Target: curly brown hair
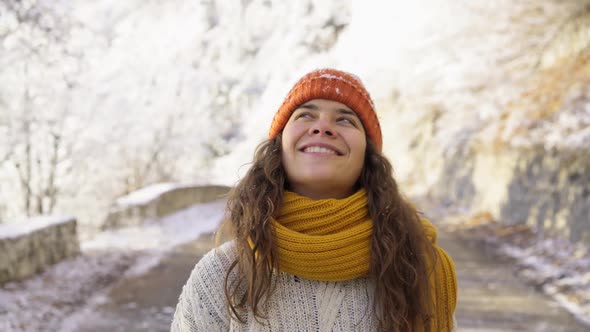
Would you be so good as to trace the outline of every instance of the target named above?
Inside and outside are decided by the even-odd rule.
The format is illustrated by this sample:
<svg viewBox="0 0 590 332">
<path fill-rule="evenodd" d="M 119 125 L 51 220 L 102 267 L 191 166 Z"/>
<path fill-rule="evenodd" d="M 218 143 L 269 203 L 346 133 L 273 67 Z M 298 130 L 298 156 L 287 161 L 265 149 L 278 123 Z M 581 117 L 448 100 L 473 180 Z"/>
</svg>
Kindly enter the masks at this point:
<svg viewBox="0 0 590 332">
<path fill-rule="evenodd" d="M 393 169 L 388 159 L 379 152 L 371 141 L 367 140 L 364 164 L 357 186 L 367 191 L 368 209 L 373 222 L 371 242 L 371 256 L 369 277 L 375 286 L 373 308 L 381 331 L 435 330 L 433 290 L 429 280 L 434 265 L 427 263 L 436 256 L 434 246 L 425 236 L 420 220 L 419 212 L 403 197 L 393 176 Z M 225 279 L 225 295 L 233 317 L 243 322 L 242 313 L 249 307 L 258 321 L 266 318 L 261 307 L 270 297 L 274 289 L 273 270 L 279 270 L 277 250 L 273 241 L 274 231 L 269 221 L 281 205 L 284 191 L 289 187 L 281 160 L 281 134 L 273 139 L 263 142 L 257 148 L 252 166 L 245 176 L 229 194 L 227 205 L 229 227 L 235 240 L 238 255 L 227 272 Z M 252 241 L 253 249 L 248 240 Z"/>
</svg>

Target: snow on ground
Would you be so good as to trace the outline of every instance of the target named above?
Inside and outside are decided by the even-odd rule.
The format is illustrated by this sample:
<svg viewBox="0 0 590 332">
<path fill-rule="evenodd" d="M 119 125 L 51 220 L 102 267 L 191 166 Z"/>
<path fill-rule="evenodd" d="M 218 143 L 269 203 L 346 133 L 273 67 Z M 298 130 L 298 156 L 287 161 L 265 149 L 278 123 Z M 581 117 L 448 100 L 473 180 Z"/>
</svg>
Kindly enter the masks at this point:
<svg viewBox="0 0 590 332">
<path fill-rule="evenodd" d="M 541 233 L 527 225 L 505 225 L 493 219 L 489 214 L 467 215 L 463 211 L 447 219 L 449 222 L 443 226 L 445 230 L 468 241 L 474 241 L 491 248 L 497 254 L 512 258 L 515 262 L 514 273 L 520 277 L 528 284 L 550 296 L 579 320 L 590 327 L 590 248 L 582 243 L 572 243 L 562 238 L 554 237 L 549 234 Z"/>
<path fill-rule="evenodd" d="M 120 206 L 125 206 L 145 204 L 154 199 L 155 199 L 165 193 L 179 186 L 175 183 L 157 183 L 133 192 L 127 195 L 116 200 L 116 204 Z"/>
<path fill-rule="evenodd" d="M 61 323 L 65 318 L 85 304 L 92 296 L 118 279 L 124 276 L 143 274 L 156 265 L 171 248 L 195 239 L 202 234 L 213 232 L 222 220 L 225 200 L 197 205 L 157 220 L 146 221 L 144 226 L 132 227 L 102 232 L 92 239 L 81 243 L 81 255 L 55 265 L 38 275 L 20 282 L 7 283 L 0 288 L 0 332 L 32 331 L 57 331 Z"/>
<path fill-rule="evenodd" d="M 16 238 L 35 231 L 48 227 L 52 225 L 62 224 L 71 222 L 74 217 L 62 216 L 43 216 L 37 217 L 30 218 L 25 221 L 20 220 L 16 222 L 8 223 L 4 224 L 0 224 L 0 238 Z"/>
</svg>

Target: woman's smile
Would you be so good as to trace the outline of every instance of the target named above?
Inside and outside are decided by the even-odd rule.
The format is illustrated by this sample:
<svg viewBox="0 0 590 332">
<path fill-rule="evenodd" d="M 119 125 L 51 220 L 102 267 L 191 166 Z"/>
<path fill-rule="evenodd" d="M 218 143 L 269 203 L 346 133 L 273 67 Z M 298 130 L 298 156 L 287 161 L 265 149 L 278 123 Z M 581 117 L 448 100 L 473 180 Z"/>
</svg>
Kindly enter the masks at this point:
<svg viewBox="0 0 590 332">
<path fill-rule="evenodd" d="M 309 154 L 321 156 L 342 156 L 343 154 L 334 147 L 328 144 L 322 143 L 309 143 L 311 144 L 307 144 L 302 148 L 299 150 L 302 152 Z"/>
</svg>

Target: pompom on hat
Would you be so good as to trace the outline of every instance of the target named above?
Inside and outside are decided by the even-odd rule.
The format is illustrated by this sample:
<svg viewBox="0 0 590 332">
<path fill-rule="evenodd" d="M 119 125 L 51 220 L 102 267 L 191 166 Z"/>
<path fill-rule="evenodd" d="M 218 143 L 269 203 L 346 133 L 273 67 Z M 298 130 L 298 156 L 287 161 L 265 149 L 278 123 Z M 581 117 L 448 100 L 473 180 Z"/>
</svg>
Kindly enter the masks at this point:
<svg viewBox="0 0 590 332">
<path fill-rule="evenodd" d="M 352 74 L 342 71 L 330 68 L 315 70 L 303 76 L 294 86 L 290 91 L 273 118 L 269 133 L 269 139 L 273 139 L 283 130 L 289 119 L 293 111 L 302 104 L 310 100 L 317 99 L 325 99 L 339 102 L 345 104 L 355 112 L 363 124 L 368 137 L 373 143 L 377 147 L 378 151 L 382 151 L 382 134 L 379 122 L 370 95 L 358 77 Z"/>
</svg>

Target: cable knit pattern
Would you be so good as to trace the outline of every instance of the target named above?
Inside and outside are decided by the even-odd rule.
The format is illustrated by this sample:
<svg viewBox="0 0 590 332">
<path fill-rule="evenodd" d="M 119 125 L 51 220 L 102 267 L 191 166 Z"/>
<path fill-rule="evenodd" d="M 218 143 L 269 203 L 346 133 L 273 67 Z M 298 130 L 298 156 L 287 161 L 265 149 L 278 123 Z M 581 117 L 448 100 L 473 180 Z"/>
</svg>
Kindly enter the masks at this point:
<svg viewBox="0 0 590 332">
<path fill-rule="evenodd" d="M 273 294 L 267 307 L 269 319 L 259 323 L 250 312 L 245 319 L 245 323 L 230 319 L 229 310 L 224 296 L 223 281 L 231 263 L 237 256 L 234 242 L 228 242 L 211 251 L 201 259 L 192 272 L 189 279 L 184 287 L 177 306 L 171 328 L 171 332 L 264 331 L 344 331 L 376 331 L 377 324 L 372 309 L 374 286 L 365 278 L 336 282 L 326 282 L 307 279 L 281 272 L 276 275 L 278 279 L 277 289 Z"/>
<path fill-rule="evenodd" d="M 277 288 L 273 294 L 267 307 L 269 319 L 260 324 L 251 313 L 246 317 L 246 323 L 243 324 L 236 320 L 231 320 L 225 299 L 223 285 L 225 274 L 231 263 L 237 257 L 234 242 L 228 242 L 207 254 L 196 266 L 182 292 L 172 323 L 172 331 L 205 331 L 209 332 L 218 331 L 375 331 L 376 321 L 371 313 L 372 293 L 367 279 L 363 278 L 339 282 L 324 282 L 307 279 L 281 272 L 276 275 L 278 279 Z"/>
</svg>

